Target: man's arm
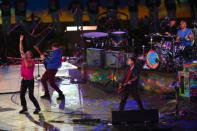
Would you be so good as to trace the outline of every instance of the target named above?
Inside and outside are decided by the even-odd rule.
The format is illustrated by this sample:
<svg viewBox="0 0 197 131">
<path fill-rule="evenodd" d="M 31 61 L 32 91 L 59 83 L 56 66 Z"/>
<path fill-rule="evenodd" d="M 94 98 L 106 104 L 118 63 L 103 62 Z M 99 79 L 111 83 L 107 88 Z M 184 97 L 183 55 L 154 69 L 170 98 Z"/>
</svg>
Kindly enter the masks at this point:
<svg viewBox="0 0 197 131">
<path fill-rule="evenodd" d="M 189 40 L 192 41 L 194 40 L 194 35 L 192 31 L 191 32 L 189 36 Z"/>
<path fill-rule="evenodd" d="M 33 63 L 32 62 L 28 62 L 28 59 L 27 61 L 26 56 L 24 52 L 23 43 L 24 36 L 22 35 L 20 35 L 19 49 L 20 50 L 21 58 L 24 60 L 25 66 L 26 67 L 28 68 L 33 66 Z"/>
<path fill-rule="evenodd" d="M 23 46 L 23 42 L 24 36 L 23 35 L 20 35 L 19 48 L 20 54 L 22 59 L 23 57 L 24 59 L 25 55 Z"/>
<path fill-rule="evenodd" d="M 130 80 L 129 80 L 125 83 L 123 83 L 124 86 L 132 84 L 132 82 L 137 80 L 138 77 L 137 76 L 135 77 Z"/>
</svg>

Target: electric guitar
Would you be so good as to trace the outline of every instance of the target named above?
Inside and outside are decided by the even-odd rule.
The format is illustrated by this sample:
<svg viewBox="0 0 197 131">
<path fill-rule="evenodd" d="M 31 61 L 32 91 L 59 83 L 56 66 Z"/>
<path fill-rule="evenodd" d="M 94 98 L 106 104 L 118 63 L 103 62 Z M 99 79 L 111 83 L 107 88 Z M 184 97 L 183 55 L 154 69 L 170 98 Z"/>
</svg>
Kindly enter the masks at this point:
<svg viewBox="0 0 197 131">
<path fill-rule="evenodd" d="M 128 84 L 126 81 L 125 83 L 121 83 L 119 84 L 119 88 L 117 90 L 118 94 L 120 94 L 125 90 L 126 86 L 130 85 L 131 83 Z"/>
<path fill-rule="evenodd" d="M 125 88 L 124 84 L 119 84 L 119 88 L 117 90 L 118 94 L 121 94 L 125 89 Z"/>
<path fill-rule="evenodd" d="M 126 87 L 127 86 L 132 84 L 133 80 L 126 79 L 129 78 L 131 77 L 129 76 L 131 76 L 133 72 L 134 66 L 133 66 L 131 70 L 130 74 L 127 74 L 126 78 L 124 81 L 124 83 L 120 83 L 119 86 L 119 88 L 117 90 L 118 94 L 122 93 L 125 89 Z"/>
</svg>

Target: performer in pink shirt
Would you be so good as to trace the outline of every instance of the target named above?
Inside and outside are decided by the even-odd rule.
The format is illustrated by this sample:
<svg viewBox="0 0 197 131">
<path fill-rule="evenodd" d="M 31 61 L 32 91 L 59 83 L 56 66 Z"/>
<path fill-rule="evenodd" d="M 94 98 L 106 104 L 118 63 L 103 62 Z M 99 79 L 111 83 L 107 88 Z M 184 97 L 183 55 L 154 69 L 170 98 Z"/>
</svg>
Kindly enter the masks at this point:
<svg viewBox="0 0 197 131">
<path fill-rule="evenodd" d="M 41 110 L 39 105 L 38 102 L 34 96 L 34 77 L 33 72 L 34 74 L 35 63 L 33 59 L 32 60 L 32 55 L 31 51 L 24 52 L 23 46 L 23 42 L 24 36 L 22 35 L 21 34 L 20 39 L 19 47 L 22 60 L 21 67 L 21 76 L 22 78 L 20 92 L 21 106 L 22 104 L 22 110 L 18 112 L 21 114 L 25 113 L 27 110 L 27 105 L 26 101 L 25 96 L 27 89 L 29 90 L 29 97 L 30 99 L 33 103 L 36 108 L 34 112 L 32 113 L 37 114 L 41 111 L 39 110 Z"/>
</svg>

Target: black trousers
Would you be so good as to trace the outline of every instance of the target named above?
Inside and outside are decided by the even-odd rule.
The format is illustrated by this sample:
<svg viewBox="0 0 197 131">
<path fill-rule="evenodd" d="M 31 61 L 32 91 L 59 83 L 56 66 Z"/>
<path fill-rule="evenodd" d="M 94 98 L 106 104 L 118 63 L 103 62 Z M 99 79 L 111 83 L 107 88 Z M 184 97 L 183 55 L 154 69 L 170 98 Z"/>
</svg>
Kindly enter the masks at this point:
<svg viewBox="0 0 197 131">
<path fill-rule="evenodd" d="M 139 108 L 139 109 L 143 110 L 144 108 L 139 95 L 137 89 L 138 88 L 127 89 L 127 88 L 122 92 L 121 96 L 121 100 L 119 106 L 119 110 L 124 110 L 127 100 L 130 94 L 132 96 L 137 103 Z M 130 88 L 129 86 L 128 88 Z"/>
<path fill-rule="evenodd" d="M 32 102 L 36 108 L 36 109 L 40 109 L 40 107 L 38 102 L 34 96 L 34 80 L 22 80 L 21 83 L 20 94 L 21 104 L 25 110 L 26 108 L 27 110 L 27 105 L 25 97 L 26 91 L 27 93 L 27 88 L 29 91 L 29 97 Z"/>
<path fill-rule="evenodd" d="M 186 46 L 183 51 L 182 54 L 185 60 L 186 61 L 190 61 L 192 58 L 192 51 L 194 47 L 192 46 Z"/>
<path fill-rule="evenodd" d="M 48 81 L 53 89 L 57 91 L 59 94 L 63 94 L 61 90 L 59 88 L 55 83 L 55 76 L 57 72 L 57 70 L 46 70 L 44 74 L 42 75 L 41 82 L 44 88 L 45 92 L 45 94 L 49 94 L 49 92 L 47 82 Z"/>
</svg>

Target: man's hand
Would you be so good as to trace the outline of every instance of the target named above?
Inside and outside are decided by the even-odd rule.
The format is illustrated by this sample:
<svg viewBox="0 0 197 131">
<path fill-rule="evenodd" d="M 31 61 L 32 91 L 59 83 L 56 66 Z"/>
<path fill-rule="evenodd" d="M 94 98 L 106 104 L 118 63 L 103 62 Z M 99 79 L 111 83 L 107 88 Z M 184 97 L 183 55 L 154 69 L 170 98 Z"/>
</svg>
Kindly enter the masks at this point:
<svg viewBox="0 0 197 131">
<path fill-rule="evenodd" d="M 131 85 L 132 81 L 130 80 L 126 83 L 124 84 L 126 85 Z"/>
<path fill-rule="evenodd" d="M 122 83 L 120 85 L 119 83 L 119 88 L 117 90 L 118 94 L 122 93 L 124 89 L 124 87 Z"/>
<path fill-rule="evenodd" d="M 20 41 L 23 41 L 24 37 L 24 35 L 20 35 Z"/>
<path fill-rule="evenodd" d="M 39 56 L 43 59 L 45 59 L 45 55 L 43 55 Z"/>
<path fill-rule="evenodd" d="M 188 35 L 186 35 L 185 38 L 186 41 L 190 41 L 190 39 Z"/>
</svg>

